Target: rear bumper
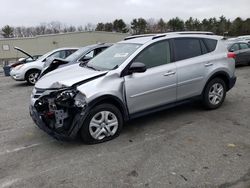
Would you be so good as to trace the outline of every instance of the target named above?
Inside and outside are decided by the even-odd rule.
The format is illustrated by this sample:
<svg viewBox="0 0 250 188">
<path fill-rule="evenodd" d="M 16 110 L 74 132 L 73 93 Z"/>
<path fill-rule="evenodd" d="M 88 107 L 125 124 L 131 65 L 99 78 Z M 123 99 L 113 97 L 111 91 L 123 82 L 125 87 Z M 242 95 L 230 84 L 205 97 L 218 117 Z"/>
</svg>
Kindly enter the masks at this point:
<svg viewBox="0 0 250 188">
<path fill-rule="evenodd" d="M 236 82 L 237 78 L 238 77 L 233 76 L 235 77 L 230 78 L 229 83 L 229 85 L 228 88 L 229 86 L 228 90 L 232 89 L 234 86 Z"/>
<path fill-rule="evenodd" d="M 33 106 L 30 106 L 30 115 L 35 123 L 40 129 L 44 131 L 48 134 L 54 138 L 58 140 L 69 141 L 75 139 L 81 127 L 81 119 L 76 119 L 74 122 L 74 123 L 68 132 L 57 132 L 56 130 L 52 129 L 44 123 L 41 117 L 37 111 Z"/>
</svg>

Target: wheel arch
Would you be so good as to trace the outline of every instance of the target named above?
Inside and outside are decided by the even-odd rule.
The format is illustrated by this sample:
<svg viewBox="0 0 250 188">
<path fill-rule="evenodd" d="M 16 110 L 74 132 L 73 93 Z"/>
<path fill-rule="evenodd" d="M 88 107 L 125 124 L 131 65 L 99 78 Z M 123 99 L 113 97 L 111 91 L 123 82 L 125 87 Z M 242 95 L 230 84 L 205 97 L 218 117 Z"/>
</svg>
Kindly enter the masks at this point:
<svg viewBox="0 0 250 188">
<path fill-rule="evenodd" d="M 24 78 L 27 79 L 28 73 L 30 73 L 32 71 L 39 71 L 40 74 L 41 72 L 41 70 L 37 68 L 32 68 L 28 70 L 27 70 L 24 75 Z"/>
<path fill-rule="evenodd" d="M 115 106 L 119 109 L 122 114 L 123 118 L 124 121 L 128 121 L 129 119 L 129 114 L 127 108 L 126 104 L 125 106 L 124 104 L 118 97 L 111 95 L 104 95 L 102 96 L 101 96 L 95 99 L 88 104 L 89 108 L 93 108 L 93 107 L 98 105 L 101 104 L 106 103 L 111 104 Z"/>
<path fill-rule="evenodd" d="M 220 78 L 225 82 L 226 86 L 226 88 L 227 92 L 230 88 L 230 77 L 228 73 L 224 71 L 219 71 L 215 73 L 210 76 L 208 80 L 207 80 L 202 92 L 203 95 L 204 92 L 206 87 L 211 80 L 215 78 Z"/>
</svg>

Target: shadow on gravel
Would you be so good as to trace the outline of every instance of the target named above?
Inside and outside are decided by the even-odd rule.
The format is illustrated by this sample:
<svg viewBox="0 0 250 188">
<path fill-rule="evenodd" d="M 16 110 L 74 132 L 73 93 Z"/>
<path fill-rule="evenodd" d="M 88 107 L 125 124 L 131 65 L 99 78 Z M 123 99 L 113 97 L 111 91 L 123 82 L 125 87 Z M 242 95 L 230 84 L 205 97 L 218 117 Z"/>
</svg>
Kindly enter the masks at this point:
<svg viewBox="0 0 250 188">
<path fill-rule="evenodd" d="M 178 106 L 161 111 L 137 118 L 126 123 L 124 126 L 121 134 L 126 133 L 131 134 L 131 132 L 134 132 L 135 134 L 139 134 L 141 129 L 148 127 L 154 127 L 156 123 L 159 124 L 159 122 L 166 122 L 166 124 L 167 124 L 168 120 L 173 118 L 177 119 L 185 114 L 192 114 L 197 112 L 201 113 L 205 111 L 200 101 L 193 101 Z M 173 125 L 167 125 L 164 128 L 168 130 L 177 129 L 188 124 L 190 124 L 193 122 L 186 122 L 185 124 Z"/>
<path fill-rule="evenodd" d="M 17 82 L 12 85 L 11 86 L 12 88 L 21 87 L 33 87 L 33 85 L 30 85 L 26 82 Z"/>
</svg>

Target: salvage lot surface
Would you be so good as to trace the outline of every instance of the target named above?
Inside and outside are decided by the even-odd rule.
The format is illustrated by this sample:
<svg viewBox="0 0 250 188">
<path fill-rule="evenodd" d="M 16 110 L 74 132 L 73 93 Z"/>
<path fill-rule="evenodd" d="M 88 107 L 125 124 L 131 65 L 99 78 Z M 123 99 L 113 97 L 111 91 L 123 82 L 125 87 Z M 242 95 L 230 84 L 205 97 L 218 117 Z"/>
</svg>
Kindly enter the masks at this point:
<svg viewBox="0 0 250 188">
<path fill-rule="evenodd" d="M 237 71 L 238 80 L 236 86 L 228 94 L 223 106 L 219 109 L 214 111 L 205 111 L 198 102 L 184 105 L 131 121 L 125 126 L 121 135 L 112 141 L 96 145 L 84 145 L 80 141 L 70 142 L 58 142 L 36 127 L 29 116 L 28 110 L 29 98 L 32 88 L 21 82 L 16 82 L 0 75 L 0 187 L 186 187 L 250 187 L 250 67 L 239 67 Z"/>
</svg>

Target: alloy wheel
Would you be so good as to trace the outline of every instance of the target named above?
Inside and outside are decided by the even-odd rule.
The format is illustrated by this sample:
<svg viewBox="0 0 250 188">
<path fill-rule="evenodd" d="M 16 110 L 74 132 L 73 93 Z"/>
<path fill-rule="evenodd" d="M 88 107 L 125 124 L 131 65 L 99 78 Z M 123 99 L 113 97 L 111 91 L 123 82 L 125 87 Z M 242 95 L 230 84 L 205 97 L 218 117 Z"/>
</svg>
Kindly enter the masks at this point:
<svg viewBox="0 0 250 188">
<path fill-rule="evenodd" d="M 224 93 L 224 88 L 221 83 L 216 83 L 212 85 L 212 86 L 209 90 L 209 102 L 214 105 L 216 105 L 220 103 L 222 101 Z"/>
<path fill-rule="evenodd" d="M 118 119 L 115 114 L 109 111 L 100 111 L 93 116 L 90 122 L 89 129 L 90 134 L 92 137 L 93 138 L 97 140 L 101 140 L 107 137 L 114 136 L 118 129 Z"/>
</svg>

